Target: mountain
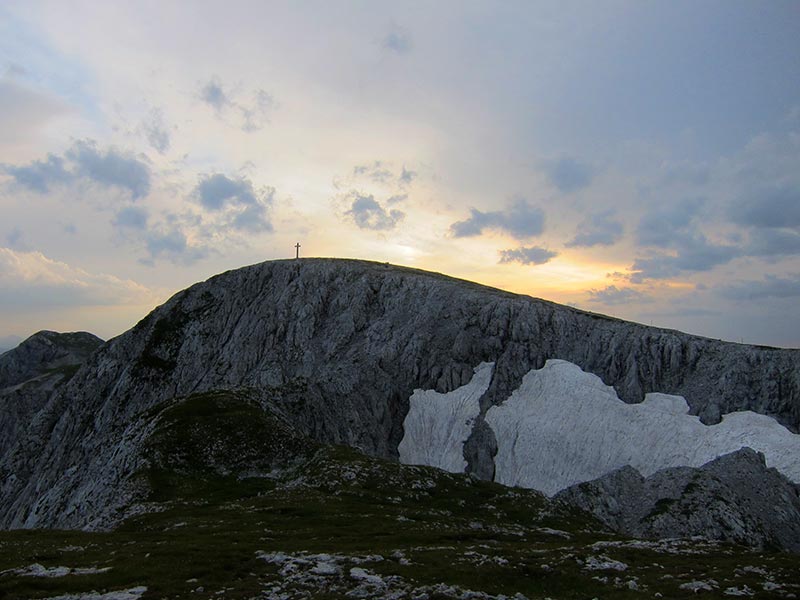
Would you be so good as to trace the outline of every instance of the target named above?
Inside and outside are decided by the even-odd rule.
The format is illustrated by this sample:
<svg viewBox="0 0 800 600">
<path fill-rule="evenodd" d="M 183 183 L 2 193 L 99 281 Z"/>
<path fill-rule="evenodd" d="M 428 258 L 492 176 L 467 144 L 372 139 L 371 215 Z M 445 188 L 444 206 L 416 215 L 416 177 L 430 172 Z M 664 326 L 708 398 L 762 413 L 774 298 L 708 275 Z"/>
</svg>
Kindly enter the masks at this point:
<svg viewBox="0 0 800 600">
<path fill-rule="evenodd" d="M 0 441 L 0 457 L 21 434 L 22 428 L 45 404 L 56 388 L 66 383 L 91 354 L 104 343 L 101 339 L 87 332 L 64 333 L 41 331 L 23 341 L 16 347 L 0 355 Z"/>
<path fill-rule="evenodd" d="M 58 333 L 51 331 L 41 331 L 31 336 L 15 347 L 0 355 L 0 389 L 14 386 L 58 370 L 69 372 L 84 362 L 88 356 L 104 343 L 101 339 L 89 332 Z"/>
<path fill-rule="evenodd" d="M 320 444 L 344 444 L 377 458 L 422 463 L 505 483 L 536 488 L 550 494 L 632 463 L 648 475 L 665 467 L 699 467 L 717 456 L 738 450 L 741 435 L 756 425 L 768 433 L 751 439 L 786 477 L 796 476 L 791 459 L 800 421 L 800 352 L 733 344 L 627 322 L 422 271 L 363 261 L 322 259 L 268 262 L 224 273 L 178 293 L 130 330 L 96 350 L 67 382 L 51 391 L 44 405 L 31 418 L 11 418 L 16 434 L 0 459 L 0 525 L 7 527 L 105 528 L 120 522 L 145 500 L 149 492 L 138 475 L 153 464 L 145 449 L 164 411 L 186 397 L 223 390 L 240 392 L 289 429 Z M 688 445 L 670 433 L 652 450 L 645 440 L 629 445 L 630 432 L 620 430 L 613 440 L 589 426 L 606 414 L 602 432 L 630 419 L 631 408 L 655 430 L 678 433 L 687 427 L 679 417 L 713 437 L 712 456 L 696 450 L 682 454 L 674 450 Z M 535 458 L 553 444 L 534 445 L 546 435 L 567 442 L 545 462 Z M 579 412 L 588 416 L 580 437 L 566 435 Z M 537 421 L 558 427 L 554 430 L 536 429 Z M 576 472 L 556 480 L 567 467 Z M 554 405 L 544 401 L 562 395 Z"/>
</svg>

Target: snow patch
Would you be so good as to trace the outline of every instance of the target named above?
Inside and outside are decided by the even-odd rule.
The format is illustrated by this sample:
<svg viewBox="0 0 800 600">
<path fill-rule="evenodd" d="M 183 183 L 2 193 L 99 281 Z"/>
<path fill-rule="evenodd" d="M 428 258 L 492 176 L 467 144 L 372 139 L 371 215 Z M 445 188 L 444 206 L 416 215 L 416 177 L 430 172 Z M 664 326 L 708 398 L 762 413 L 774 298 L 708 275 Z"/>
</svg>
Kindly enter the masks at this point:
<svg viewBox="0 0 800 600">
<path fill-rule="evenodd" d="M 462 473 L 468 466 L 463 456 L 463 446 L 471 433 L 474 422 L 480 412 L 479 399 L 489 387 L 493 372 L 494 363 L 482 363 L 474 369 L 474 375 L 469 383 L 448 393 L 439 393 L 434 390 L 415 390 L 410 399 L 409 411 L 404 421 L 404 436 L 398 447 L 400 463 L 432 466 L 454 473 Z"/>
<path fill-rule="evenodd" d="M 548 360 L 543 369 L 531 371 L 524 376 L 521 386 L 502 405 L 490 407 L 485 420 L 494 431 L 498 446 L 495 462 L 495 480 L 502 484 L 536 489 L 550 495 L 574 484 L 595 479 L 628 464 L 647 476 L 666 467 L 685 466 L 698 467 L 720 456 L 747 446 L 764 454 L 768 466 L 776 468 L 793 481 L 800 482 L 800 435 L 794 434 L 770 417 L 749 411 L 726 414 L 718 425 L 706 426 L 698 418 L 687 414 L 688 407 L 683 397 L 649 393 L 642 404 L 627 404 L 619 399 L 614 389 L 605 385 L 599 377 L 581 370 L 578 366 L 563 360 Z M 442 426 L 435 419 L 438 413 L 427 413 L 429 430 Z"/>
</svg>

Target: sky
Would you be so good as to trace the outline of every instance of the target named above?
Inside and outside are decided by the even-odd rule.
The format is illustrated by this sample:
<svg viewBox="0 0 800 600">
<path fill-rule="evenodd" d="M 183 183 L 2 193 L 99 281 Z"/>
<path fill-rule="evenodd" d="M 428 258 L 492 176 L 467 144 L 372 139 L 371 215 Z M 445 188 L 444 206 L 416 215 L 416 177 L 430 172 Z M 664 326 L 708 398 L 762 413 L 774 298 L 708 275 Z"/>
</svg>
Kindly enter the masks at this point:
<svg viewBox="0 0 800 600">
<path fill-rule="evenodd" d="M 738 342 L 800 348 L 800 2 L 756 0 L 332 2 L 126 2 L 7 0 L 0 4 L 0 347 L 40 330 L 88 330 L 106 339 L 121 333 L 178 290 L 226 270 L 266 260 L 292 258 L 299 241 L 301 256 L 364 258 L 426 269 L 620 318 Z"/>
</svg>

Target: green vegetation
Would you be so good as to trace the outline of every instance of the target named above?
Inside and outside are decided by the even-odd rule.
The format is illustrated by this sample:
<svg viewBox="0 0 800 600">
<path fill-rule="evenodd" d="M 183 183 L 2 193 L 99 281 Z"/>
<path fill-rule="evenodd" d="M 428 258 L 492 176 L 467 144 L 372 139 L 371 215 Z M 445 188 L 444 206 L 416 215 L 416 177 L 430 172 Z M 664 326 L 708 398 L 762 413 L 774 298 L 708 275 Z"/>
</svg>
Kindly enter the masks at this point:
<svg viewBox="0 0 800 600">
<path fill-rule="evenodd" d="M 150 502 L 159 510 L 130 518 L 113 532 L 18 531 L 0 533 L 0 572 L 32 565 L 111 568 L 101 573 L 46 578 L 10 573 L 0 574 L 0 599 L 46 598 L 61 594 L 148 587 L 143 598 L 296 598 L 343 598 L 348 590 L 358 589 L 366 597 L 384 597 L 391 591 L 403 597 L 453 598 L 464 589 L 511 596 L 518 592 L 529 598 L 605 598 L 652 597 L 657 592 L 665 598 L 694 597 L 693 591 L 679 587 L 694 581 L 714 581 L 711 596 L 721 596 L 727 587 L 747 588 L 768 595 L 764 588 L 800 594 L 800 588 L 792 588 L 800 560 L 792 555 L 753 553 L 737 547 L 693 541 L 667 543 L 627 541 L 609 534 L 587 515 L 553 503 L 536 492 L 505 487 L 423 467 L 406 466 L 370 458 L 346 447 L 318 447 L 285 427 L 278 417 L 266 414 L 247 393 L 218 392 L 193 396 L 179 403 L 157 409 L 158 424 L 145 449 L 152 465 L 139 475 L 151 488 Z M 382 579 L 382 585 L 366 582 L 360 570 Z"/>
</svg>

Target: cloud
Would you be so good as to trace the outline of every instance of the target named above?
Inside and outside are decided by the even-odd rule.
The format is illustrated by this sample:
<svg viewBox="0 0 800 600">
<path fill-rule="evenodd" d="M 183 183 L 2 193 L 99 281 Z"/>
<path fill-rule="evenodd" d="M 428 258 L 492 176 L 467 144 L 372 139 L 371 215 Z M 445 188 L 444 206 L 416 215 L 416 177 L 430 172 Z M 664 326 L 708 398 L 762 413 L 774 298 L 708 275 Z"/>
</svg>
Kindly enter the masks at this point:
<svg viewBox="0 0 800 600">
<path fill-rule="evenodd" d="M 453 237 L 471 237 L 480 235 L 486 230 L 494 230 L 504 232 L 520 240 L 540 235 L 544 228 L 545 216 L 543 210 L 539 207 L 531 205 L 524 199 L 519 199 L 511 204 L 505 211 L 482 212 L 472 207 L 470 217 L 465 220 L 453 223 L 450 227 L 450 232 Z"/>
<path fill-rule="evenodd" d="M 269 121 L 268 116 L 270 111 L 274 108 L 275 104 L 273 97 L 264 90 L 260 89 L 254 92 L 252 104 L 236 104 L 242 117 L 241 129 L 248 133 L 257 131 L 263 128 Z"/>
<path fill-rule="evenodd" d="M 64 153 L 64 157 L 49 154 L 44 161 L 34 161 L 27 165 L 19 167 L 4 165 L 3 170 L 13 178 L 16 183 L 40 193 L 46 193 L 54 186 L 64 184 L 79 178 L 84 178 L 108 186 L 113 186 L 128 190 L 134 200 L 146 196 L 150 189 L 150 170 L 146 163 L 112 148 L 102 151 L 98 149 L 96 143 L 91 140 L 81 140 L 76 142 Z"/>
<path fill-rule="evenodd" d="M 411 38 L 406 30 L 394 24 L 391 29 L 383 39 L 381 44 L 384 49 L 397 54 L 406 54 L 410 52 L 412 48 L 412 43 Z"/>
<path fill-rule="evenodd" d="M 376 201 L 372 195 L 364 195 L 353 192 L 351 193 L 352 201 L 350 208 L 345 214 L 350 217 L 359 228 L 373 230 L 377 231 L 394 229 L 401 220 L 405 217 L 405 213 L 396 209 L 386 210 L 380 203 Z"/>
<path fill-rule="evenodd" d="M 150 189 L 150 171 L 146 164 L 130 156 L 122 154 L 112 148 L 105 151 L 98 151 L 95 141 L 87 140 L 77 141 L 64 155 L 75 163 L 77 174 L 103 184 L 116 186 L 130 190 L 133 200 L 146 196 Z"/>
<path fill-rule="evenodd" d="M 416 179 L 418 175 L 416 171 L 406 169 L 404 165 L 402 168 L 401 174 L 399 177 L 399 183 L 408 185 L 412 183 Z"/>
<path fill-rule="evenodd" d="M 18 184 L 40 193 L 48 193 L 52 187 L 66 183 L 74 179 L 75 175 L 64 168 L 64 161 L 61 157 L 49 154 L 44 161 L 34 161 L 26 166 L 17 167 L 8 165 L 4 165 L 2 170 L 13 178 Z"/>
<path fill-rule="evenodd" d="M 750 239 L 746 252 L 750 256 L 772 257 L 800 255 L 800 233 L 791 229 L 783 229 L 773 228 L 771 229 L 757 229 L 751 232 Z"/>
<path fill-rule="evenodd" d="M 170 131 L 165 124 L 162 111 L 158 109 L 153 109 L 142 123 L 141 128 L 150 146 L 163 155 L 169 150 L 171 143 Z"/>
<path fill-rule="evenodd" d="M 391 205 L 403 202 L 408 199 L 408 194 L 398 194 L 390 197 L 386 200 L 386 205 Z"/>
<path fill-rule="evenodd" d="M 748 301 L 772 298 L 795 298 L 800 297 L 800 274 L 796 274 L 788 278 L 771 275 L 766 275 L 763 280 L 756 280 L 742 281 L 725 286 L 721 286 L 716 289 L 722 297 L 736 301 Z"/>
<path fill-rule="evenodd" d="M 588 186 L 591 182 L 593 178 L 593 169 L 588 165 L 571 158 L 566 157 L 558 160 L 546 167 L 546 172 L 549 179 L 552 184 L 563 193 L 568 193 L 580 190 Z"/>
<path fill-rule="evenodd" d="M 399 172 L 395 171 L 394 166 L 389 162 L 376 160 L 370 163 L 361 164 L 353 167 L 351 175 L 343 178 L 336 178 L 333 184 L 337 187 L 354 185 L 359 187 L 371 183 L 393 189 L 399 194 L 406 190 L 418 178 L 418 173 L 403 166 Z"/>
<path fill-rule="evenodd" d="M 227 106 L 232 104 L 224 90 L 221 82 L 216 78 L 212 78 L 209 82 L 204 85 L 200 91 L 200 99 L 212 107 L 217 111 L 221 111 Z"/>
<path fill-rule="evenodd" d="M 148 213 L 146 209 L 138 206 L 127 206 L 118 211 L 112 223 L 117 227 L 142 230 L 147 227 Z"/>
<path fill-rule="evenodd" d="M 201 204 L 208 210 L 220 210 L 230 204 L 254 204 L 258 202 L 252 183 L 245 178 L 232 179 L 222 174 L 203 175 L 195 190 L 195 194 Z"/>
<path fill-rule="evenodd" d="M 611 219 L 615 214 L 615 210 L 608 210 L 593 214 L 583 221 L 578 227 L 575 237 L 564 245 L 567 247 L 590 247 L 598 245 L 608 246 L 614 244 L 622 237 L 623 231 L 623 226 L 621 222 Z"/>
<path fill-rule="evenodd" d="M 610 306 L 623 304 L 649 302 L 653 300 L 650 297 L 640 291 L 630 288 L 619 288 L 612 285 L 599 290 L 595 289 L 589 290 L 589 302 L 593 302 Z"/>
<path fill-rule="evenodd" d="M 268 216 L 266 207 L 261 204 L 254 204 L 248 206 L 238 213 L 234 215 L 229 224 L 235 229 L 242 231 L 253 233 L 270 232 L 273 228 Z"/>
<path fill-rule="evenodd" d="M 665 279 L 677 276 L 686 272 L 691 273 L 708 271 L 719 265 L 725 264 L 742 255 L 742 249 L 736 246 L 709 243 L 701 233 L 684 239 L 681 245 L 674 254 L 660 254 L 644 258 L 637 258 L 631 268 L 632 273 L 629 277 L 631 282 L 640 283 L 648 279 Z"/>
<path fill-rule="evenodd" d="M 53 307 L 82 306 L 136 305 L 153 302 L 154 298 L 149 289 L 135 282 L 104 274 L 93 274 L 47 257 L 39 252 L 22 252 L 0 247 L 0 306 L 8 308 Z"/>
<path fill-rule="evenodd" d="M 383 161 L 375 161 L 371 164 L 363 165 L 358 165 L 353 168 L 353 175 L 357 177 L 361 177 L 369 179 L 377 183 L 388 183 L 394 179 L 394 174 Z"/>
<path fill-rule="evenodd" d="M 275 192 L 274 188 L 265 188 L 261 190 L 256 190 L 251 181 L 242 177 L 230 178 L 222 174 L 203 175 L 194 190 L 193 195 L 202 206 L 212 212 L 225 212 L 226 218 L 222 219 L 224 226 L 253 233 L 272 231 L 272 225 L 269 218 L 268 210 L 273 201 Z"/>
<path fill-rule="evenodd" d="M 139 260 L 142 264 L 153 266 L 156 258 L 165 258 L 176 263 L 191 264 L 208 256 L 210 251 L 206 247 L 190 243 L 184 232 L 176 226 L 161 228 L 147 232 L 145 239 L 146 249 L 150 258 Z"/>
<path fill-rule="evenodd" d="M 636 233 L 637 242 L 643 246 L 666 247 L 672 247 L 680 244 L 683 240 L 692 235 L 691 227 L 692 221 L 704 207 L 705 200 L 701 198 L 694 199 L 683 199 L 671 204 L 667 204 L 647 213 L 641 217 Z"/>
<path fill-rule="evenodd" d="M 526 265 L 538 265 L 545 264 L 558 255 L 558 253 L 541 247 L 522 247 L 515 249 L 509 249 L 501 251 L 500 263 L 509 263 L 516 262 Z"/>
<path fill-rule="evenodd" d="M 734 223 L 747 227 L 776 228 L 800 228 L 800 187 L 794 186 L 782 186 L 766 189 L 740 198 L 731 204 L 729 211 L 729 216 Z"/>
<path fill-rule="evenodd" d="M 222 83 L 218 78 L 214 77 L 202 87 L 199 93 L 200 100 L 212 107 L 218 117 L 222 118 L 233 115 L 238 122 L 237 126 L 243 131 L 250 133 L 260 130 L 269 122 L 269 113 L 275 106 L 274 98 L 263 89 L 257 89 L 252 92 L 249 101 L 241 100 L 242 93 L 230 92 L 225 90 Z"/>
</svg>

